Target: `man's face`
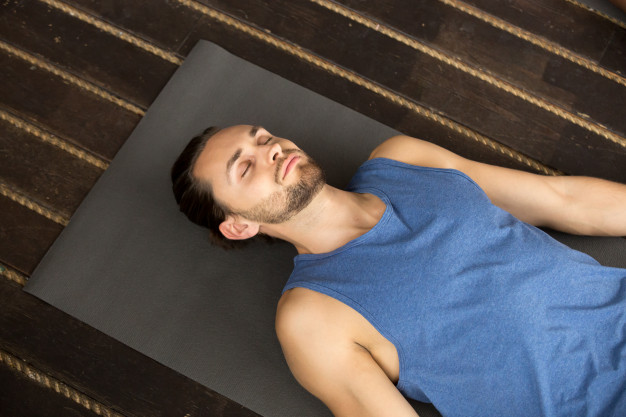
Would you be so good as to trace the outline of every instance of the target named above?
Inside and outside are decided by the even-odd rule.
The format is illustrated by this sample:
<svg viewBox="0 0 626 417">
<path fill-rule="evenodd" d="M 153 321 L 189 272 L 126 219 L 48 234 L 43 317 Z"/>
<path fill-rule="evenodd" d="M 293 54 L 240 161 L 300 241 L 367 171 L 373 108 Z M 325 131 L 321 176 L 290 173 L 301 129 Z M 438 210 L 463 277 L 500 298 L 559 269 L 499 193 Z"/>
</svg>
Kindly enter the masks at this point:
<svg viewBox="0 0 626 417">
<path fill-rule="evenodd" d="M 325 182 L 322 170 L 313 160 L 289 140 L 273 136 L 262 127 L 245 125 L 241 125 L 223 129 L 210 139 L 197 161 L 193 173 L 197 177 L 209 181 L 213 190 L 214 197 L 236 214 L 246 219 L 260 223 L 273 224 L 285 222 L 306 207 L 317 193 L 321 190 Z"/>
</svg>

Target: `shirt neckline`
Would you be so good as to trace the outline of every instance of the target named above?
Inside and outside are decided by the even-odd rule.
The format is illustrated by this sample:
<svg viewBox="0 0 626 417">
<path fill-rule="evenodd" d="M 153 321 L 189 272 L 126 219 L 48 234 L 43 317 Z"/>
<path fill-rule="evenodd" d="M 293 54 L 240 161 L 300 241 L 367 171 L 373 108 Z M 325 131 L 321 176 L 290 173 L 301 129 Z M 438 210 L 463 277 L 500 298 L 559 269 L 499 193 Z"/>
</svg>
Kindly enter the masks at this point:
<svg viewBox="0 0 626 417">
<path fill-rule="evenodd" d="M 367 240 L 376 233 L 378 229 L 382 228 L 391 216 L 393 212 L 393 208 L 387 195 L 381 190 L 371 187 L 353 189 L 351 192 L 360 193 L 370 193 L 381 199 L 386 206 L 383 214 L 376 224 L 368 231 L 362 235 L 329 252 L 314 254 L 299 254 L 294 257 L 294 263 L 301 261 L 308 261 L 320 259 L 332 256 L 349 249 L 362 243 Z"/>
</svg>

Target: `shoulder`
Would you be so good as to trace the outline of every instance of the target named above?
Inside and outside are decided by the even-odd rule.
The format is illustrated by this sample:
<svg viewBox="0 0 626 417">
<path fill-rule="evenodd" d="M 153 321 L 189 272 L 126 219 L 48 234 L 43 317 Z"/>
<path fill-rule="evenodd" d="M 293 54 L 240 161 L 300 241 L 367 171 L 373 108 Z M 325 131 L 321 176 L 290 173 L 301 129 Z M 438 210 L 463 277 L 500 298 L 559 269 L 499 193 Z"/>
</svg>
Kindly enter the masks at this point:
<svg viewBox="0 0 626 417">
<path fill-rule="evenodd" d="M 361 339 L 359 331 L 360 322 L 352 309 L 332 297 L 304 288 L 293 288 L 285 293 L 278 302 L 275 325 L 278 338 L 290 366 L 294 372 L 294 364 L 300 371 L 304 370 L 303 365 L 312 365 L 318 361 L 326 363 L 329 356 L 337 356 L 359 345 L 354 342 Z"/>
<path fill-rule="evenodd" d="M 397 135 L 386 140 L 375 148 L 370 155 L 369 159 L 380 158 L 386 158 L 409 164 L 428 167 L 439 168 L 453 168 L 458 161 L 459 156 L 441 147 L 430 142 L 404 135 Z"/>
<path fill-rule="evenodd" d="M 310 391 L 319 397 L 319 390 L 324 390 L 324 384 L 331 380 L 337 380 L 341 376 L 336 373 L 347 364 L 359 345 L 355 344 L 353 334 L 348 323 L 344 320 L 342 304 L 328 296 L 303 288 L 294 288 L 285 293 L 281 298 L 277 307 L 276 322 L 276 332 L 287 363 L 291 371 L 298 381 Z"/>
<path fill-rule="evenodd" d="M 279 301 L 276 314 L 276 332 L 281 343 L 296 343 L 316 337 L 326 337 L 328 333 L 333 333 L 337 323 L 337 319 L 342 313 L 343 304 L 326 295 L 304 288 L 297 287 L 285 292 Z"/>
<path fill-rule="evenodd" d="M 534 225 L 547 226 L 558 224 L 562 209 L 568 204 L 559 191 L 562 178 L 540 175 L 478 162 L 467 159 L 432 143 L 407 136 L 393 136 L 374 149 L 369 159 L 383 157 L 414 165 L 433 168 L 453 169 L 462 172 L 475 182 L 486 194 L 493 204 L 507 211 L 519 219 Z"/>
<path fill-rule="evenodd" d="M 363 346 L 359 344 L 352 325 L 353 318 L 348 307 L 328 296 L 303 288 L 295 288 L 288 291 L 281 297 L 277 311 L 276 324 L 277 332 L 286 361 L 292 373 L 298 382 L 311 393 L 325 403 L 335 416 L 372 416 L 376 415 L 415 416 L 413 409 L 406 402 L 380 366 Z"/>
</svg>

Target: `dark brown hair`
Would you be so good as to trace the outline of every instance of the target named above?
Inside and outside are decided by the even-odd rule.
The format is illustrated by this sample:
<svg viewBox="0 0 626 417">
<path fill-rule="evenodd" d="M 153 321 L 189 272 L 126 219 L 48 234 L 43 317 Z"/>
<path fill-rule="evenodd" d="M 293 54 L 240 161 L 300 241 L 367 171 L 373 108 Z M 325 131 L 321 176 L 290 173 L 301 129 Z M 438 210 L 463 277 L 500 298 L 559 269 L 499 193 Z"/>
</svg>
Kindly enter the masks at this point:
<svg viewBox="0 0 626 417">
<path fill-rule="evenodd" d="M 219 231 L 219 226 L 229 213 L 228 209 L 217 201 L 213 195 L 210 182 L 196 178 L 193 174 L 193 170 L 198 157 L 205 147 L 208 140 L 222 129 L 213 126 L 208 128 L 200 135 L 193 137 L 184 149 L 172 167 L 171 172 L 172 185 L 175 198 L 181 211 L 193 222 L 209 229 L 210 237 L 212 242 L 226 249 L 244 246 L 248 242 L 228 239 Z"/>
</svg>

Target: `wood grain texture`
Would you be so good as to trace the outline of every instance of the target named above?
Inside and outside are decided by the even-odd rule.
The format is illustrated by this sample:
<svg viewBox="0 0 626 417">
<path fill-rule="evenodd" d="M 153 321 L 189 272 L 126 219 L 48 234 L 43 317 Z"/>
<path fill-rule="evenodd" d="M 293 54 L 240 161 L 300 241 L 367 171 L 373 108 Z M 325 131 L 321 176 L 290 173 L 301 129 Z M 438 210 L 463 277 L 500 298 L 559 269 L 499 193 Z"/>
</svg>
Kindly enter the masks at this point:
<svg viewBox="0 0 626 417">
<path fill-rule="evenodd" d="M 60 416 L 75 417 L 97 417 L 96 413 L 69 399 L 45 387 L 38 384 L 24 375 L 8 368 L 0 363 L 0 405 L 0 409 L 3 417 L 56 417 Z"/>
<path fill-rule="evenodd" d="M 365 15 L 389 25 L 393 28 L 433 47 L 444 51 L 478 68 L 485 69 L 503 81 L 509 82 L 521 89 L 575 114 L 584 114 L 617 132 L 626 134 L 626 121 L 622 110 L 626 105 L 626 85 L 622 85 L 513 35 L 502 31 L 489 24 L 442 3 L 429 1 L 387 0 L 376 4 L 355 0 L 342 0 L 343 4 Z M 562 73 L 567 75 L 566 82 L 556 83 L 544 75 L 554 64 L 568 68 Z M 594 90 L 610 93 L 593 94 Z"/>
<path fill-rule="evenodd" d="M 30 197 L 37 201 L 41 201 L 66 217 L 70 217 L 101 174 L 102 170 L 65 152 L 57 147 L 48 144 L 18 128 L 0 120 L 0 177 L 7 184 L 15 186 L 18 190 L 25 190 Z"/>
<path fill-rule="evenodd" d="M 551 40 L 573 51 L 596 61 L 600 60 L 605 50 L 616 33 L 625 30 L 608 20 L 566 1 L 560 0 L 464 0 L 465 2 L 505 20 L 519 27 Z"/>
<path fill-rule="evenodd" d="M 177 66 L 107 33 L 103 32 L 91 25 L 36 0 L 24 1 L 11 0 L 0 5 L 0 35 L 5 41 L 39 56 L 106 89 L 123 98 L 141 106 L 147 108 L 175 70 Z"/>
<path fill-rule="evenodd" d="M 616 32 L 609 44 L 605 50 L 600 62 L 602 66 L 609 68 L 625 77 L 626 75 L 626 30 L 616 30 Z"/>
<path fill-rule="evenodd" d="M 110 161 L 132 131 L 140 117 L 70 83 L 25 61 L 16 59 L 9 54 L 0 52 L 0 81 L 3 93 L 0 97 L 0 105 L 11 110 L 20 117 L 32 121 L 94 153 Z"/>
<path fill-rule="evenodd" d="M 0 195 L 0 242 L 0 262 L 9 266 L 26 275 L 30 275 L 47 250 L 58 236 L 63 228 L 62 226 L 5 197 Z"/>
<path fill-rule="evenodd" d="M 195 25 L 202 16 L 186 7 L 172 0 L 136 0 L 131 2 L 122 0 L 110 0 L 106 1 L 94 0 L 68 0 L 67 3 L 99 17 L 106 21 L 123 28 L 169 51 L 177 51 Z"/>
<path fill-rule="evenodd" d="M 569 61 L 553 57 L 546 62 L 543 78 L 545 82 L 571 94 L 575 101 L 572 105 L 572 110 L 590 120 L 594 120 L 626 138 L 626 119 L 624 111 L 626 107 L 626 88 L 602 77 L 591 74 L 585 69 Z"/>
</svg>

